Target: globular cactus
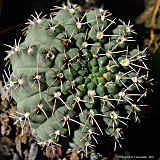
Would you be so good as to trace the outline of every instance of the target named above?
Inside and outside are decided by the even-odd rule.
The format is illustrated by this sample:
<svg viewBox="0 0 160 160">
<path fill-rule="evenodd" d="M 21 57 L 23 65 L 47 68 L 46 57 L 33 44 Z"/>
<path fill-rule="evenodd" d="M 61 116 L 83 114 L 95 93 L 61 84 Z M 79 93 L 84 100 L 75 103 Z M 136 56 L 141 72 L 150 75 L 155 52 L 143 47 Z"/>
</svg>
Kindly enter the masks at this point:
<svg viewBox="0 0 160 160">
<path fill-rule="evenodd" d="M 136 43 L 132 36 L 135 33 L 130 23 L 126 24 L 123 21 L 114 19 L 107 10 L 99 9 L 93 9 L 89 11 L 82 11 L 78 6 L 70 4 L 62 7 L 55 7 L 54 11 L 48 17 L 39 15 L 36 13 L 35 17 L 27 22 L 28 26 L 24 29 L 26 37 L 23 43 L 15 42 L 15 46 L 11 47 L 6 58 L 10 60 L 13 72 L 8 78 L 8 82 L 5 87 L 10 89 L 12 96 L 17 103 L 17 115 L 14 116 L 20 123 L 23 129 L 28 122 L 33 135 L 41 145 L 50 145 L 50 144 L 67 146 L 69 144 L 73 149 L 83 152 L 87 154 L 94 149 L 99 142 L 99 137 L 108 135 L 114 138 L 116 144 L 120 144 L 119 139 L 121 139 L 121 126 L 126 125 L 131 114 L 135 116 L 136 120 L 138 119 L 137 112 L 140 112 L 141 100 L 146 95 L 147 89 L 144 84 L 148 77 L 148 69 L 145 63 L 146 57 L 145 50 L 140 51 L 138 47 L 135 48 Z"/>
</svg>

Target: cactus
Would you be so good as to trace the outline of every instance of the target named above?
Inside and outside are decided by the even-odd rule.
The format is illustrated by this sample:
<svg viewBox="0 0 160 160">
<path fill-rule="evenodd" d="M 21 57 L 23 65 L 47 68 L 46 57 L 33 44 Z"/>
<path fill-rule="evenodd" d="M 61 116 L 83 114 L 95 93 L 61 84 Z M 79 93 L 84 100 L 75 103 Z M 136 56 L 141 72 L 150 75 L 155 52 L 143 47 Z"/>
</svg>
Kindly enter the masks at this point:
<svg viewBox="0 0 160 160">
<path fill-rule="evenodd" d="M 135 33 L 130 23 L 126 24 L 123 21 L 114 19 L 107 10 L 99 9 L 94 9 L 87 11 L 83 11 L 76 5 L 71 4 L 61 7 L 56 7 L 49 16 L 42 16 L 36 13 L 35 17 L 27 22 L 28 26 L 24 29 L 25 35 L 25 39 L 22 43 L 15 41 L 15 46 L 10 46 L 6 60 L 10 60 L 13 72 L 8 76 L 8 81 L 6 84 L 6 88 L 11 90 L 11 95 L 17 103 L 17 114 L 13 116 L 20 122 L 23 129 L 28 123 L 33 135 L 39 144 L 48 146 L 52 144 L 65 146 L 70 145 L 74 150 L 81 151 L 87 155 L 94 149 L 99 142 L 99 137 L 106 135 L 113 137 L 115 141 L 115 145 L 120 144 L 121 134 L 121 127 L 125 126 L 132 115 L 134 115 L 137 121 L 141 105 L 141 99 L 146 96 L 147 90 L 145 86 L 145 82 L 148 78 L 148 73 L 149 69 L 145 63 L 146 59 L 146 52 L 135 47 L 136 43 L 132 36 Z"/>
</svg>

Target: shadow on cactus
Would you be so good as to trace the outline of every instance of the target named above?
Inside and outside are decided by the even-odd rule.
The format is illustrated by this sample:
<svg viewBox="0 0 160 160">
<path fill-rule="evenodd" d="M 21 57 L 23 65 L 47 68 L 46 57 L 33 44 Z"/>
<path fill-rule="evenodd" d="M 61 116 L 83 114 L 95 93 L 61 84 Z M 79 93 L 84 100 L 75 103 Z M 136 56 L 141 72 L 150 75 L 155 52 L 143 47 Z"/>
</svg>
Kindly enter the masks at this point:
<svg viewBox="0 0 160 160">
<path fill-rule="evenodd" d="M 53 145 L 60 145 L 65 146 L 69 145 L 74 149 L 79 152 L 85 153 L 86 156 L 95 149 L 99 141 L 99 137 L 106 136 L 113 138 L 115 142 L 114 147 L 115 150 L 118 144 L 121 148 L 120 142 L 122 138 L 121 130 L 123 126 L 127 126 L 127 121 L 131 119 L 131 115 L 134 115 L 136 121 L 138 121 L 138 113 L 143 105 L 140 100 L 147 95 L 147 89 L 144 82 L 148 79 L 148 69 L 145 63 L 146 59 L 146 55 L 145 50 L 140 51 L 139 47 L 133 48 L 137 45 L 131 34 L 135 34 L 131 24 L 125 24 L 123 21 L 114 19 L 107 10 L 99 9 L 95 9 L 88 11 L 83 11 L 76 5 L 69 4 L 68 6 L 59 7 L 55 7 L 52 13 L 47 17 L 36 13 L 35 17 L 27 22 L 27 26 L 24 30 L 25 38 L 24 42 L 15 42 L 15 46 L 8 46 L 12 49 L 8 51 L 6 59 L 10 61 L 13 72 L 8 77 L 8 81 L 5 88 L 11 91 L 11 95 L 17 103 L 17 115 L 13 115 L 20 123 L 23 129 L 28 124 L 30 127 L 33 135 L 36 139 L 38 143 L 44 146 Z"/>
</svg>

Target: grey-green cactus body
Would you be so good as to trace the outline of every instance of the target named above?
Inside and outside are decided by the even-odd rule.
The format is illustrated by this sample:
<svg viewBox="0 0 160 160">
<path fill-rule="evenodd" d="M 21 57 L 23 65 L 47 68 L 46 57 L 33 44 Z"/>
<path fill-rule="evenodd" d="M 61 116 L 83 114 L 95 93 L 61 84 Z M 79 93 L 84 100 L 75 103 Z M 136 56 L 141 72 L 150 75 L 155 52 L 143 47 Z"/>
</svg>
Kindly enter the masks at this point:
<svg viewBox="0 0 160 160">
<path fill-rule="evenodd" d="M 29 25 L 26 31 L 26 37 L 23 43 L 17 44 L 8 51 L 8 57 L 12 65 L 13 72 L 10 77 L 10 83 L 6 86 L 11 89 L 13 98 L 16 100 L 18 113 L 24 120 L 28 121 L 34 135 L 40 144 L 46 144 L 50 143 L 62 145 L 64 141 L 76 150 L 87 152 L 93 149 L 98 142 L 98 136 L 108 134 L 117 139 L 121 138 L 119 127 L 126 124 L 130 114 L 139 111 L 138 105 L 146 90 L 144 83 L 147 78 L 148 73 L 148 69 L 145 63 L 145 52 L 138 49 L 130 49 L 130 44 L 135 43 L 131 36 L 134 32 L 131 25 L 127 25 L 123 22 L 119 22 L 112 18 L 107 10 L 97 9 L 89 11 L 81 11 L 79 7 L 70 5 L 71 6 L 65 6 L 56 12 L 51 14 L 49 18 L 45 17 L 40 18 L 39 15 L 28 22 Z M 24 115 L 28 112 L 28 118 Z M 124 115 L 124 109 L 126 112 Z"/>
</svg>

